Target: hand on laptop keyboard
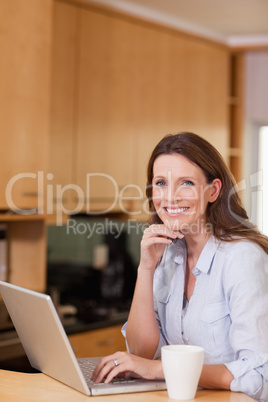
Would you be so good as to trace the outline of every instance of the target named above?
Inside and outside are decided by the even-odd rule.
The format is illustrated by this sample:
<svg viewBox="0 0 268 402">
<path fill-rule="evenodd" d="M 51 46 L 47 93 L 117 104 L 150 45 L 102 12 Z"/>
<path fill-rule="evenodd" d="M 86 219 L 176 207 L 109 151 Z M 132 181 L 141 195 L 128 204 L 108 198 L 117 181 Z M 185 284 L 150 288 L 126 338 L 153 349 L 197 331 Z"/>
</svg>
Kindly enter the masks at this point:
<svg viewBox="0 0 268 402">
<path fill-rule="evenodd" d="M 92 380 L 92 375 L 96 367 L 96 363 L 93 361 L 89 359 L 80 359 L 79 361 L 79 365 L 86 381 L 89 386 L 94 384 L 103 385 L 106 383 L 104 382 L 106 378 L 105 379 L 104 377 L 102 382 L 97 383 Z M 135 381 L 135 379 L 126 377 L 127 376 L 117 376 L 112 379 L 111 383 L 116 383 L 114 384 L 123 383 L 130 383 Z"/>
<path fill-rule="evenodd" d="M 104 381 L 105 384 L 110 383 L 113 379 L 117 377 L 132 378 L 159 379 L 164 379 L 164 376 L 161 361 L 159 360 L 152 360 L 143 358 L 130 354 L 126 352 L 116 352 L 116 353 L 102 358 L 97 366 L 93 372 L 91 379 L 95 382 L 100 383 Z"/>
</svg>

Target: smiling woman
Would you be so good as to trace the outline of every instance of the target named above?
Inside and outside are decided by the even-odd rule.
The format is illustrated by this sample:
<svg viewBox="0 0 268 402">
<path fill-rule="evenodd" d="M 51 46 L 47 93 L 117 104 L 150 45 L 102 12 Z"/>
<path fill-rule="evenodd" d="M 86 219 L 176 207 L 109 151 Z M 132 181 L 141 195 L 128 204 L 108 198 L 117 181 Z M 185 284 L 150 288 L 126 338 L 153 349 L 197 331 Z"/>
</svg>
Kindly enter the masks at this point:
<svg viewBox="0 0 268 402">
<path fill-rule="evenodd" d="M 152 197 L 154 208 L 158 216 L 165 225 L 174 231 L 179 231 L 184 234 L 189 233 L 198 226 L 201 232 L 207 230 L 206 221 L 207 221 L 206 212 L 208 203 L 214 202 L 218 197 L 221 187 L 221 181 L 215 178 L 212 183 L 208 183 L 202 169 L 187 159 L 184 155 L 172 154 L 170 155 L 161 155 L 155 160 L 153 172 L 154 176 L 152 182 Z"/>
<path fill-rule="evenodd" d="M 235 183 L 221 156 L 211 144 L 195 134 L 186 132 L 168 136 L 161 140 L 152 153 L 148 167 L 147 195 L 151 213 L 151 224 L 144 232 L 141 242 L 140 260 L 135 291 L 128 320 L 122 331 L 126 338 L 129 353 L 119 352 L 103 358 L 92 376 L 96 382 L 106 377 L 106 383 L 120 373 L 148 378 L 165 378 L 160 360 L 161 348 L 168 344 L 181 344 L 202 346 L 205 351 L 204 364 L 199 382 L 201 388 L 228 389 L 245 393 L 258 400 L 268 400 L 268 290 L 268 238 L 260 233 L 249 221 L 235 188 Z M 113 363 L 115 358 L 118 364 Z"/>
<path fill-rule="evenodd" d="M 260 233 L 254 225 L 250 222 L 236 190 L 236 184 L 232 175 L 219 152 L 209 143 L 201 137 L 193 133 L 186 132 L 175 135 L 169 135 L 163 138 L 157 145 L 153 151 L 148 164 L 147 175 L 147 187 L 146 194 L 148 199 L 151 216 L 150 223 L 163 223 L 155 208 L 155 201 L 158 201 L 153 196 L 155 169 L 159 164 L 157 159 L 172 156 L 176 157 L 183 156 L 187 161 L 181 179 L 186 175 L 184 179 L 190 179 L 190 172 L 197 175 L 195 179 L 202 180 L 199 182 L 192 179 L 195 189 L 192 194 L 194 198 L 198 198 L 202 194 L 200 201 L 206 215 L 206 223 L 212 226 L 214 236 L 222 240 L 231 241 L 237 236 L 243 238 L 245 237 L 257 243 L 268 253 L 268 245 L 267 238 Z M 210 201 L 206 200 L 207 192 L 214 189 L 215 192 Z M 171 178 L 171 165 L 166 173 L 169 179 Z M 201 189 L 198 197 L 197 190 L 198 184 L 202 185 Z M 173 172 L 179 171 L 174 168 Z M 177 189 L 177 194 L 181 191 Z"/>
</svg>

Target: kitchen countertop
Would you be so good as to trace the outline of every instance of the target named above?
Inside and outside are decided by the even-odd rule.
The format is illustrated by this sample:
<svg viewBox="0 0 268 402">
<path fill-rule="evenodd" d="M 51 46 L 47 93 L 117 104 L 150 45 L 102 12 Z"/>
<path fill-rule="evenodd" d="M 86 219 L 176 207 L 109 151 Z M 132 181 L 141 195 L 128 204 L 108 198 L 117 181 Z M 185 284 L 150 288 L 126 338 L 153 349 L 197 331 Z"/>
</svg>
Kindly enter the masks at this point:
<svg viewBox="0 0 268 402">
<path fill-rule="evenodd" d="M 38 401 L 55 402 L 61 401 L 68 402 L 87 402 L 89 397 L 41 373 L 19 373 L 10 371 L 0 370 L 0 400 L 7 402 L 34 402 Z M 96 402 L 145 402 L 155 402 L 156 400 L 160 402 L 167 402 L 171 400 L 168 397 L 167 391 L 157 391 L 153 392 L 114 395 L 100 396 L 96 397 Z M 227 391 L 213 390 L 198 390 L 196 396 L 192 401 L 213 402 L 249 402 L 254 400 L 244 394 Z"/>
<path fill-rule="evenodd" d="M 123 312 L 112 312 L 109 317 L 105 318 L 101 318 L 90 321 L 79 319 L 74 316 L 74 317 L 65 318 L 61 319 L 62 323 L 67 335 L 83 332 L 99 329 L 111 326 L 123 324 L 127 321 L 128 315 L 128 311 Z M 0 331 L 0 348 L 1 346 L 1 342 L 7 343 L 8 340 L 14 340 L 18 338 L 15 330 L 13 326 L 8 329 L 9 330 L 4 330 Z"/>
<path fill-rule="evenodd" d="M 113 313 L 110 317 L 90 322 L 85 321 L 77 319 L 73 317 L 67 319 L 63 319 L 62 322 L 67 335 L 94 330 L 121 324 L 123 325 L 127 320 L 128 316 L 128 312 L 123 312 L 121 313 Z"/>
</svg>

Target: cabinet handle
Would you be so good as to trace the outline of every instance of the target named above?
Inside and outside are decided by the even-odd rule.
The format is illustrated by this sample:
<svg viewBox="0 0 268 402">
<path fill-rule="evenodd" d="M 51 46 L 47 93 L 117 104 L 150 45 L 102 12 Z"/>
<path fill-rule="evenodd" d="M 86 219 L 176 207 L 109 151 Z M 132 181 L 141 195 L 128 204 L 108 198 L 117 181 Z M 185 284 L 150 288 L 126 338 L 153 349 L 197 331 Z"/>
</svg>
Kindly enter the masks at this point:
<svg viewBox="0 0 268 402">
<path fill-rule="evenodd" d="M 41 195 L 37 192 L 23 192 L 22 194 L 23 196 L 32 197 L 37 197 Z"/>
<path fill-rule="evenodd" d="M 114 341 L 113 338 L 109 338 L 101 340 L 96 343 L 97 346 L 107 346 L 113 344 Z"/>
</svg>

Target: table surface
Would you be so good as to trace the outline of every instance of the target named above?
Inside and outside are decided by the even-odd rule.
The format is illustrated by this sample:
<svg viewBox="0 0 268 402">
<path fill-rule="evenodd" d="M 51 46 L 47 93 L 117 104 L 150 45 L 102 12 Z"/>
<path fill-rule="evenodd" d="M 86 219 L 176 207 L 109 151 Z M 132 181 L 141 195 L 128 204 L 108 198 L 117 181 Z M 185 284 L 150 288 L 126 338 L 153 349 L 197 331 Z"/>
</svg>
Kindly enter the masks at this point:
<svg viewBox="0 0 268 402">
<path fill-rule="evenodd" d="M 4 370 L 0 370 L 0 400 L 7 402 L 11 401 L 22 402 L 40 402 L 44 401 L 55 402 L 63 401 L 66 402 L 86 402 L 90 397 L 86 396 L 79 392 L 41 373 L 22 373 Z M 168 396 L 167 391 L 157 391 L 155 392 L 137 393 L 103 396 L 98 396 L 93 399 L 97 402 L 148 402 L 159 402 L 172 401 Z M 254 400 L 244 394 L 217 390 L 198 390 L 194 401 L 199 402 L 247 402 Z"/>
</svg>

